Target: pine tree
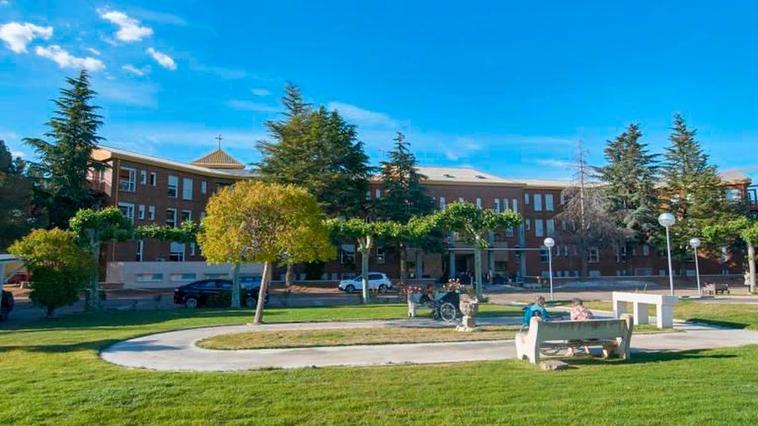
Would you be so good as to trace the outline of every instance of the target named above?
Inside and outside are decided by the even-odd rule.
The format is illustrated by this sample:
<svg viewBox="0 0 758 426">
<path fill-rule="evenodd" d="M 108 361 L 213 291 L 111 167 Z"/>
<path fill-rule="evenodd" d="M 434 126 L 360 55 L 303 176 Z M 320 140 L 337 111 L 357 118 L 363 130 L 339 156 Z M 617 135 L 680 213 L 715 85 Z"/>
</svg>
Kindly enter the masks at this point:
<svg viewBox="0 0 758 426">
<path fill-rule="evenodd" d="M 351 217 L 364 213 L 366 209 L 366 193 L 369 188 L 369 179 L 373 170 L 368 164 L 368 158 L 363 149 L 363 143 L 358 141 L 355 126 L 349 124 L 335 111 L 328 111 L 323 105 L 316 108 L 305 102 L 298 87 L 288 83 L 282 102 L 285 109 L 284 119 L 268 121 L 266 125 L 272 140 L 258 142 L 257 147 L 263 157 L 257 165 L 260 177 L 267 182 L 281 184 L 293 184 L 306 188 L 318 201 L 325 213 L 331 217 Z M 286 279 L 288 286 L 292 281 L 292 265 L 288 264 Z M 311 268 L 313 272 L 321 268 Z"/>
<path fill-rule="evenodd" d="M 25 175 L 26 164 L 20 157 L 14 159 L 6 146 L 4 141 L 0 139 L 0 201 L 0 247 L 0 251 L 4 251 L 13 241 L 24 236 L 34 224 L 32 213 L 33 190 L 32 183 Z"/>
<path fill-rule="evenodd" d="M 619 244 L 651 243 L 659 228 L 657 223 L 658 197 L 656 186 L 658 170 L 656 155 L 648 153 L 647 145 L 639 142 L 642 135 L 637 124 L 630 124 L 626 130 L 614 139 L 607 142 L 604 154 L 607 164 L 597 169 L 609 206 L 609 212 L 620 228 L 624 230 L 625 240 Z"/>
<path fill-rule="evenodd" d="M 733 210 L 726 199 L 716 167 L 710 164 L 708 155 L 704 153 L 696 139 L 696 130 L 690 130 L 681 115 L 677 114 L 674 118 L 672 132 L 669 138 L 671 144 L 666 148 L 662 170 L 663 184 L 661 195 L 664 209 L 675 215 L 677 222 L 671 227 L 672 249 L 679 257 L 688 256 L 688 242 L 690 238 L 702 235 L 702 230 L 705 226 L 732 218 Z"/>
<path fill-rule="evenodd" d="M 393 148 L 389 153 L 389 161 L 381 161 L 380 175 L 383 191 L 382 197 L 377 204 L 376 211 L 378 219 L 390 220 L 406 224 L 412 217 L 430 214 L 434 209 L 434 203 L 421 182 L 426 177 L 418 172 L 416 157 L 410 150 L 410 146 L 403 133 L 397 132 Z"/>
<path fill-rule="evenodd" d="M 101 116 L 97 114 L 98 107 L 91 104 L 96 93 L 90 86 L 88 73 L 83 69 L 77 78 L 66 78 L 68 86 L 60 90 L 60 97 L 54 101 L 56 109 L 47 125 L 51 129 L 44 135 L 53 140 L 50 142 L 36 138 L 26 138 L 25 142 L 34 148 L 40 159 L 36 167 L 45 180 L 44 188 L 48 196 L 48 207 L 51 226 L 65 228 L 68 224 L 69 220 L 79 209 L 95 207 L 99 201 L 96 193 L 87 184 L 87 174 L 90 169 L 101 170 L 106 166 L 92 159 L 91 153 L 102 139 L 97 133 L 98 128 L 102 125 Z"/>
<path fill-rule="evenodd" d="M 420 217 L 432 213 L 434 209 L 433 199 L 426 193 L 426 189 L 421 183 L 426 177 L 418 172 L 415 155 L 410 151 L 410 146 L 403 133 L 397 132 L 393 148 L 389 153 L 389 161 L 381 161 L 380 177 L 383 193 L 375 208 L 377 217 L 382 220 L 394 221 L 403 224 L 407 223 L 414 217 Z M 439 243 L 440 235 L 425 235 L 421 241 L 408 241 L 401 239 L 396 242 L 396 248 L 400 254 L 400 271 L 401 285 L 404 285 L 407 274 L 407 249 L 409 244 L 426 248 L 435 248 Z"/>
</svg>

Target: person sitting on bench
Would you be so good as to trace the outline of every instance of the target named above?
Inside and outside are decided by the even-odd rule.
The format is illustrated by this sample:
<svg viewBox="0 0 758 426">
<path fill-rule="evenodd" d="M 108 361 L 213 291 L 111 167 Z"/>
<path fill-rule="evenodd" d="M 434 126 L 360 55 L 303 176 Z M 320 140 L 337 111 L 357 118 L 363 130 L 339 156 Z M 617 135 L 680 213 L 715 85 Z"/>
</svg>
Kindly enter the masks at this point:
<svg viewBox="0 0 758 426">
<path fill-rule="evenodd" d="M 545 305 L 545 299 L 543 296 L 539 296 L 534 304 L 528 306 L 524 309 L 523 326 L 524 328 L 528 328 L 532 317 L 536 316 L 546 321 L 550 320 L 550 316 L 544 305 Z"/>
<path fill-rule="evenodd" d="M 432 284 L 428 284 L 426 288 L 426 292 L 422 295 L 420 299 L 420 303 L 424 304 L 432 302 L 434 302 L 435 298 L 433 285 Z"/>
<path fill-rule="evenodd" d="M 578 298 L 574 298 L 572 301 L 572 307 L 570 313 L 570 319 L 573 321 L 580 321 L 589 320 L 594 318 L 594 314 L 585 306 L 583 304 L 582 300 Z M 578 351 L 576 346 L 571 345 L 573 341 L 569 341 L 568 356 L 574 356 Z M 585 353 L 589 355 L 591 354 L 588 346 L 584 346 Z"/>
</svg>

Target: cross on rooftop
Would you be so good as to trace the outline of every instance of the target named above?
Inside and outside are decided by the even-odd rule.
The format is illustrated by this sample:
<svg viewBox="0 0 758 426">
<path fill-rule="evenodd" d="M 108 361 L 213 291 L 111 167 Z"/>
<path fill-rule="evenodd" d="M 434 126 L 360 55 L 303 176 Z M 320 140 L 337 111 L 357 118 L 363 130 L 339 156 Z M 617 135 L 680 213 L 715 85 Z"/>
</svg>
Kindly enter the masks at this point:
<svg viewBox="0 0 758 426">
<path fill-rule="evenodd" d="M 216 139 L 218 145 L 218 149 L 221 149 L 221 145 L 222 137 L 220 133 L 215 139 Z"/>
</svg>

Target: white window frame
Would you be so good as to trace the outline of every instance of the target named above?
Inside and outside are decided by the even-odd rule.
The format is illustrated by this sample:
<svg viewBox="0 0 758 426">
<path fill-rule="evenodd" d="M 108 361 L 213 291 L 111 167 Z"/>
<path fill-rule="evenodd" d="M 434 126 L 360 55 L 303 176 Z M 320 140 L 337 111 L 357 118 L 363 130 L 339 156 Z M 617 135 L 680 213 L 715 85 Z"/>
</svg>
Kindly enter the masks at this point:
<svg viewBox="0 0 758 426">
<path fill-rule="evenodd" d="M 524 192 L 524 205 L 529 205 L 530 203 L 529 198 L 529 193 Z"/>
<path fill-rule="evenodd" d="M 184 177 L 182 180 L 182 199 L 185 200 L 192 200 L 193 198 L 193 179 L 191 178 Z"/>
<path fill-rule="evenodd" d="M 382 192 L 381 188 L 376 188 L 375 191 L 375 199 L 379 199 L 381 198 Z"/>
<path fill-rule="evenodd" d="M 439 205 L 440 209 L 444 209 L 446 206 L 446 197 L 440 196 L 439 199 Z"/>
<path fill-rule="evenodd" d="M 482 208 L 482 199 L 478 197 L 476 199 L 476 207 L 480 209 Z"/>
<path fill-rule="evenodd" d="M 141 185 L 145 185 L 147 182 L 147 174 L 146 170 L 140 170 L 140 183 Z"/>
<path fill-rule="evenodd" d="M 118 180 L 118 187 L 121 192 L 136 192 L 136 176 L 137 170 L 133 168 L 129 167 L 121 167 L 119 171 Z M 123 181 L 120 175 L 122 171 L 128 172 L 128 181 Z M 122 185 L 126 182 L 126 186 Z"/>
<path fill-rule="evenodd" d="M 533 194 L 533 211 L 542 211 L 543 206 L 542 203 L 542 194 L 538 193 L 534 193 L 536 194 Z"/>
<path fill-rule="evenodd" d="M 153 172 L 150 172 L 150 179 L 149 181 L 151 186 L 157 186 L 157 173 Z"/>
<path fill-rule="evenodd" d="M 128 214 L 125 214 L 122 210 L 122 214 L 127 218 L 133 223 L 134 221 L 134 203 L 120 202 L 117 204 L 120 211 L 122 207 L 127 208 Z"/>
<path fill-rule="evenodd" d="M 150 221 L 154 221 L 155 219 L 155 206 L 153 205 L 149 205 L 148 208 L 148 218 Z"/>
<path fill-rule="evenodd" d="M 145 205 L 143 204 L 139 204 L 138 207 L 138 219 L 140 220 L 144 220 L 145 218 Z"/>
<path fill-rule="evenodd" d="M 186 221 L 191 221 L 192 219 L 192 211 L 188 209 L 183 209 L 181 212 L 180 218 L 182 223 Z M 185 220 L 184 215 L 186 213 L 188 213 L 187 217 Z"/>
<path fill-rule="evenodd" d="M 167 196 L 170 198 L 177 198 L 179 194 L 179 177 L 175 175 L 169 175 L 167 181 Z M 172 189 L 174 191 L 173 196 L 171 193 Z M 172 180 L 176 182 L 172 185 Z"/>
<path fill-rule="evenodd" d="M 499 213 L 501 211 L 500 206 L 500 200 L 499 198 L 495 198 L 494 201 L 494 208 L 495 212 Z"/>
<path fill-rule="evenodd" d="M 186 247 L 184 243 L 172 242 L 171 241 L 169 249 L 169 257 L 170 261 L 174 261 L 181 262 L 185 261 L 186 251 Z M 181 247 L 181 251 L 175 250 L 174 251 L 175 247 Z M 172 259 L 172 256 L 178 257 L 178 259 Z"/>
<path fill-rule="evenodd" d="M 518 213 L 519 210 L 518 205 L 518 199 L 514 198 L 512 200 L 512 205 L 511 207 L 513 212 Z"/>
<path fill-rule="evenodd" d="M 200 187 L 201 191 L 201 194 L 207 194 L 207 181 L 203 180 L 202 179 Z"/>
<path fill-rule="evenodd" d="M 545 235 L 544 221 L 541 219 L 535 219 L 534 221 L 535 237 L 544 237 Z"/>
<path fill-rule="evenodd" d="M 599 249 L 595 247 L 593 247 L 589 249 L 588 258 L 588 263 L 599 263 L 600 259 L 599 253 Z"/>
<path fill-rule="evenodd" d="M 555 236 L 555 220 L 553 219 L 547 219 L 546 222 L 546 234 L 551 237 Z"/>
<path fill-rule="evenodd" d="M 172 213 L 171 216 L 173 216 L 173 227 L 177 227 L 178 225 L 178 214 L 177 209 L 173 208 L 167 208 L 166 211 L 166 219 L 165 223 L 168 227 L 169 226 L 169 222 L 170 212 Z"/>
</svg>

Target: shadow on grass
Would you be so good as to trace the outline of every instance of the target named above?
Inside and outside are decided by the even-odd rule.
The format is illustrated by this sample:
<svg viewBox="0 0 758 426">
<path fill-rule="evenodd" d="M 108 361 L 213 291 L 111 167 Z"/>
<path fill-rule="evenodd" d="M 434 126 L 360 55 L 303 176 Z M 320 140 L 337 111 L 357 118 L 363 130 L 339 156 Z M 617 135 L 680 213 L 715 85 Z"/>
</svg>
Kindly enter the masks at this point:
<svg viewBox="0 0 758 426">
<path fill-rule="evenodd" d="M 740 323 L 728 321 L 708 319 L 694 317 L 692 318 L 688 318 L 687 321 L 689 323 L 694 323 L 719 327 L 737 329 L 744 329 L 748 328 L 751 324 Z"/>
<path fill-rule="evenodd" d="M 587 357 L 583 356 L 574 358 L 560 358 L 569 365 L 576 367 L 581 366 L 596 366 L 600 364 L 629 365 L 654 363 L 676 361 L 700 359 L 726 359 L 735 358 L 738 356 L 733 354 L 712 353 L 710 349 L 692 349 L 694 350 L 674 351 L 642 352 L 633 352 L 630 359 L 626 361 L 618 358 L 613 358 L 606 360 L 601 359 L 597 357 Z"/>
<path fill-rule="evenodd" d="M 0 353 L 14 351 L 20 351 L 32 353 L 68 353 L 84 351 L 90 352 L 97 351 L 121 341 L 120 339 L 105 339 L 67 344 L 56 344 L 24 345 L 0 345 Z"/>
</svg>

